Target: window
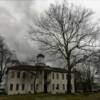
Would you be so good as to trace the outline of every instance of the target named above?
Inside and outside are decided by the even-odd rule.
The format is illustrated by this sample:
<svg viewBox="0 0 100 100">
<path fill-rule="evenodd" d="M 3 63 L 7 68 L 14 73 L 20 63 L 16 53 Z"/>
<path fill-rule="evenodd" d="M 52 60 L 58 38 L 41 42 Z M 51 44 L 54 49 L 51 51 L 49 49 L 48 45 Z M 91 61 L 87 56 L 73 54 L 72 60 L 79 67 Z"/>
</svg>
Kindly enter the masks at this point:
<svg viewBox="0 0 100 100">
<path fill-rule="evenodd" d="M 31 84 L 31 90 L 35 89 L 34 88 L 34 84 Z"/>
<path fill-rule="evenodd" d="M 59 73 L 56 73 L 56 78 L 59 79 Z"/>
<path fill-rule="evenodd" d="M 64 73 L 62 73 L 62 78 L 64 81 Z"/>
<path fill-rule="evenodd" d="M 38 90 L 39 86 L 39 84 L 36 84 L 36 90 Z"/>
<path fill-rule="evenodd" d="M 24 71 L 23 73 L 23 79 L 27 78 L 26 77 L 26 73 Z"/>
<path fill-rule="evenodd" d="M 67 73 L 66 75 L 66 80 L 67 78 Z"/>
<path fill-rule="evenodd" d="M 65 90 L 65 84 L 63 84 L 63 90 Z"/>
<path fill-rule="evenodd" d="M 13 84 L 10 84 L 10 89 L 12 92 L 13 88 Z"/>
<path fill-rule="evenodd" d="M 19 84 L 16 84 L 16 90 L 20 89 L 19 88 Z"/>
<path fill-rule="evenodd" d="M 13 70 L 11 73 L 11 78 L 14 78 L 15 74 Z"/>
<path fill-rule="evenodd" d="M 56 89 L 59 90 L 59 85 L 58 83 Z"/>
<path fill-rule="evenodd" d="M 55 84 L 52 84 L 52 88 L 54 91 L 55 87 Z"/>
<path fill-rule="evenodd" d="M 52 79 L 54 79 L 54 71 L 52 74 Z"/>
<path fill-rule="evenodd" d="M 17 72 L 17 78 L 20 78 L 20 72 Z"/>
<path fill-rule="evenodd" d="M 22 90 L 24 90 L 25 86 L 25 84 L 22 84 Z"/>
<path fill-rule="evenodd" d="M 72 88 L 72 83 L 71 85 L 71 90 Z"/>
<path fill-rule="evenodd" d="M 32 80 L 33 78 L 33 74 L 31 72 L 30 77 Z"/>
</svg>

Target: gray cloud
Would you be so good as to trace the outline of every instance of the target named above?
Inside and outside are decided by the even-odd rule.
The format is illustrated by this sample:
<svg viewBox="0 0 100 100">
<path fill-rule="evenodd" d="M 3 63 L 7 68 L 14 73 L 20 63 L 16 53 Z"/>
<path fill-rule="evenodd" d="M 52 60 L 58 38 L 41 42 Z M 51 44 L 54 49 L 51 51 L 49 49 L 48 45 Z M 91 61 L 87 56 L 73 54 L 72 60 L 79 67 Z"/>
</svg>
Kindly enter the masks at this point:
<svg viewBox="0 0 100 100">
<path fill-rule="evenodd" d="M 26 19 L 26 16 L 28 12 L 29 10 L 30 12 L 29 8 L 31 5 L 32 0 L 26 0 L 28 1 L 20 0 L 21 1 L 13 0 L 4 0 L 6 1 L 5 5 L 6 3 L 6 8 L 4 4 L 4 6 L 0 6 L 0 34 L 2 34 L 5 38 L 6 43 L 9 45 L 10 49 L 11 49 L 15 50 L 17 55 L 20 60 L 24 60 L 31 55 L 32 52 L 33 54 L 33 50 L 31 44 L 30 44 L 28 39 L 26 37 L 27 28 L 28 29 L 25 23 Z"/>
<path fill-rule="evenodd" d="M 26 34 L 27 34 L 27 30 L 28 30 L 27 24 L 31 22 L 30 17 L 35 17 L 38 12 L 42 12 L 44 9 L 48 8 L 49 4 L 54 2 L 58 0 L 0 0 L 0 3 L 2 2 L 4 3 L 0 4 L 0 30 L 0 34 L 2 34 L 5 38 L 6 43 L 8 44 L 10 48 L 16 50 L 16 53 L 18 57 L 20 60 L 24 60 L 31 56 L 33 52 L 34 53 L 33 55 L 36 55 L 37 54 L 37 50 L 38 48 L 35 43 L 32 44 L 30 40 L 28 38 Z M 75 0 L 70 0 L 75 2 L 77 3 L 79 3 Z M 96 8 L 95 6 L 96 11 L 99 11 Z M 89 1 L 87 4 L 89 5 Z M 100 3 L 99 1 L 98 5 Z M 77 0 L 80 1 L 82 0 Z M 63 0 L 59 0 L 61 1 Z M 83 0 L 85 1 L 87 0 Z M 94 2 L 93 3 L 94 5 Z M 92 5 L 91 6 L 92 8 Z"/>
</svg>

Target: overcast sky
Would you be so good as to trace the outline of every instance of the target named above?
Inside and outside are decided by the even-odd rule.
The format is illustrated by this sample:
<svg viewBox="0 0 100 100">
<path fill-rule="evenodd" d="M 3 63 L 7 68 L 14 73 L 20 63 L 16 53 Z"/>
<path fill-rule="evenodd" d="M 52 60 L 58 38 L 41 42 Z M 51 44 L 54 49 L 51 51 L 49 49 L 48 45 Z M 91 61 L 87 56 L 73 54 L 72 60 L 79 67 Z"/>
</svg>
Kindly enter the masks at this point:
<svg viewBox="0 0 100 100">
<path fill-rule="evenodd" d="M 7 43 L 10 47 L 12 49 L 16 50 L 16 52 L 18 56 L 19 59 L 25 59 L 31 55 L 32 55 L 32 52 L 36 53 L 37 49 L 38 49 L 35 44 L 34 47 L 32 45 L 27 37 L 27 29 L 26 22 L 30 14 L 31 15 L 36 16 L 34 15 L 39 14 L 42 12 L 46 9 L 47 9 L 50 3 L 58 2 L 56 3 L 63 1 L 61 0 L 0 0 L 0 34 L 2 34 L 4 36 Z M 92 9 L 95 13 L 95 14 L 94 18 L 97 19 L 100 17 L 100 0 L 66 0 L 70 3 L 74 3 L 76 5 L 80 5 L 84 7 Z"/>
</svg>

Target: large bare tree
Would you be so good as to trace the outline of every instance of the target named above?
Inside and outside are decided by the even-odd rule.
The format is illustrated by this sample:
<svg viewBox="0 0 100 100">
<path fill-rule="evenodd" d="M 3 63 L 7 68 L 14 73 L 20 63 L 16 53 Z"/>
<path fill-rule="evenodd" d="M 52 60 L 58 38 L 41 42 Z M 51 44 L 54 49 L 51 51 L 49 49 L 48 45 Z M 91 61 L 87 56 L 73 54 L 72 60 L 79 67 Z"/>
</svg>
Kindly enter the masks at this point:
<svg viewBox="0 0 100 100">
<path fill-rule="evenodd" d="M 92 18 L 93 13 L 91 10 L 83 8 L 69 4 L 64 1 L 62 4 L 51 4 L 51 5 L 48 10 L 47 10 L 43 16 L 39 17 L 35 24 L 36 26 L 33 30 L 32 27 L 30 33 L 33 33 L 32 39 L 42 43 L 43 47 L 46 51 L 51 52 L 58 55 L 63 58 L 66 64 L 66 67 L 68 71 L 67 78 L 68 78 L 67 85 L 67 93 L 70 94 L 71 92 L 71 73 L 76 65 L 79 63 L 80 63 L 87 59 L 89 55 L 93 54 L 94 47 L 96 47 L 95 41 L 96 37 L 96 36 L 100 31 L 100 27 L 99 29 L 98 25 L 93 23 Z"/>
</svg>

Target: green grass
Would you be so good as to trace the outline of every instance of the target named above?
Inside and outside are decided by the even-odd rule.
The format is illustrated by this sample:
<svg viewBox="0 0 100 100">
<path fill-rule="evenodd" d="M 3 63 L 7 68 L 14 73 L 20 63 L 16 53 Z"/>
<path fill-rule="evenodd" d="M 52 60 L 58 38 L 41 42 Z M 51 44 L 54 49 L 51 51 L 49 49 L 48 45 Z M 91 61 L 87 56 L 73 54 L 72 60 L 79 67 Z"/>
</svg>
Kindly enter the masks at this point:
<svg viewBox="0 0 100 100">
<path fill-rule="evenodd" d="M 100 93 L 96 94 L 84 95 L 47 95 L 43 94 L 33 95 L 22 95 L 8 96 L 0 96 L 0 100 L 100 100 Z"/>
</svg>

